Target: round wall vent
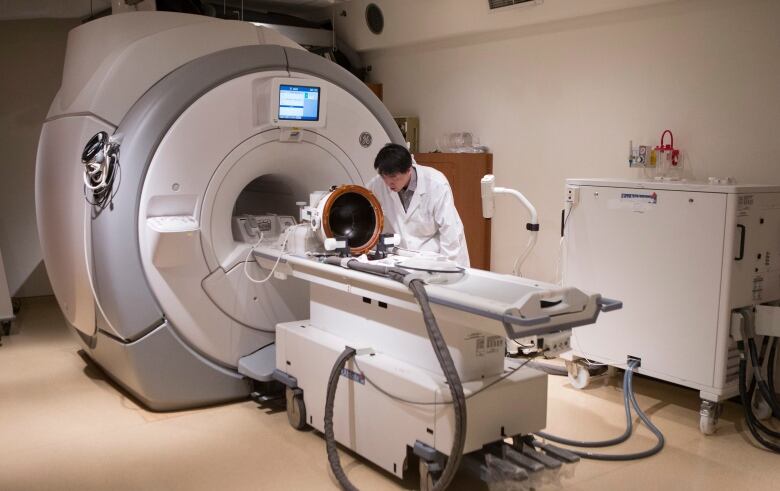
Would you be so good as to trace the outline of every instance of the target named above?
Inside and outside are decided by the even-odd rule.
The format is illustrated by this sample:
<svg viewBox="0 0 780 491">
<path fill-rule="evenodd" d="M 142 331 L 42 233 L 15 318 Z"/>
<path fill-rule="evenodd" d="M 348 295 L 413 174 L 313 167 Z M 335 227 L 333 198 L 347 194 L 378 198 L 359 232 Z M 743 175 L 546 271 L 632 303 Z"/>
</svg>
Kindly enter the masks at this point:
<svg viewBox="0 0 780 491">
<path fill-rule="evenodd" d="M 383 31 L 384 23 L 384 19 L 382 11 L 376 4 L 372 3 L 366 7 L 365 14 L 366 23 L 368 27 L 371 32 L 378 35 Z"/>
</svg>

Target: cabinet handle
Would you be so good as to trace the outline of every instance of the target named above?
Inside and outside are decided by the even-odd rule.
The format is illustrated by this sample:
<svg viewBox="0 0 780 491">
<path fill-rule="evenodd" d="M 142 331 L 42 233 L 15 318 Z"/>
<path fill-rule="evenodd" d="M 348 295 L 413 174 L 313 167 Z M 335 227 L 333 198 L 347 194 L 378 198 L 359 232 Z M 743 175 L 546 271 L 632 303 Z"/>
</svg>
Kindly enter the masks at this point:
<svg viewBox="0 0 780 491">
<path fill-rule="evenodd" d="M 735 261 L 741 261 L 744 257 L 745 241 L 746 233 L 746 229 L 745 225 L 739 224 L 737 226 L 740 230 L 740 241 L 739 256 L 735 257 Z"/>
</svg>

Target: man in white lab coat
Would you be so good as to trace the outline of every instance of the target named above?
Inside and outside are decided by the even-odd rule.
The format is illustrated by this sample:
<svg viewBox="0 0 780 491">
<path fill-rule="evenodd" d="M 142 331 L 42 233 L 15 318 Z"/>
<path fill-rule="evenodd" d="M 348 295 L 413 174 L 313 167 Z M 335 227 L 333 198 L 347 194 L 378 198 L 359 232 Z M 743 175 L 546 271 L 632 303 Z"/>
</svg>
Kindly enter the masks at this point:
<svg viewBox="0 0 780 491">
<path fill-rule="evenodd" d="M 429 251 L 441 254 L 461 266 L 466 268 L 470 265 L 463 225 L 455 206 L 450 186 L 445 176 L 436 169 L 416 164 L 408 150 L 404 146 L 396 144 L 387 144 L 378 152 L 374 165 L 378 173 L 367 185 L 380 202 L 385 218 L 385 226 L 401 236 L 400 247 L 415 251 Z"/>
</svg>

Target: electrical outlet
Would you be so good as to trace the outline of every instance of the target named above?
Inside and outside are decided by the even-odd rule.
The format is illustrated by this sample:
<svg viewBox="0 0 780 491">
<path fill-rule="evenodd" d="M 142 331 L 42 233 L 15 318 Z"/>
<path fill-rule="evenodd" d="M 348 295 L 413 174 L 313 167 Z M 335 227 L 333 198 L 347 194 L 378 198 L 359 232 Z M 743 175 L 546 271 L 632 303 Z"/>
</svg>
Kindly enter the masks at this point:
<svg viewBox="0 0 780 491">
<path fill-rule="evenodd" d="M 566 202 L 575 205 L 579 202 L 580 192 L 580 188 L 577 186 L 566 186 Z"/>
</svg>

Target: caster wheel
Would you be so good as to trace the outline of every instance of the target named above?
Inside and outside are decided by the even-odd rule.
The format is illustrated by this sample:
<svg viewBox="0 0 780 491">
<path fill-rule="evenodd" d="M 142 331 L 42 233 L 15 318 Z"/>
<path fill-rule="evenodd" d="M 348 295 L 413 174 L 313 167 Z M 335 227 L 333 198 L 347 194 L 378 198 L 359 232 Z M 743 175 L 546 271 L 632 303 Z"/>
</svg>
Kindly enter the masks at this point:
<svg viewBox="0 0 780 491">
<path fill-rule="evenodd" d="M 701 416 L 700 419 L 700 430 L 702 434 L 707 435 L 713 435 L 716 431 L 716 427 L 717 423 L 714 418 L 705 417 Z"/>
<path fill-rule="evenodd" d="M 772 417 L 773 412 L 771 407 L 759 393 L 755 392 L 753 396 L 752 405 L 753 411 L 756 418 L 763 421 L 767 420 Z"/>
<path fill-rule="evenodd" d="M 306 411 L 301 389 L 292 389 L 288 387 L 286 390 L 286 410 L 289 422 L 292 427 L 298 430 L 304 430 L 308 426 L 306 422 Z"/>
<path fill-rule="evenodd" d="M 430 470 L 431 463 L 425 461 L 421 459 L 419 464 L 420 482 L 420 491 L 429 491 L 432 489 L 440 474 L 440 472 L 434 472 Z"/>
<path fill-rule="evenodd" d="M 715 433 L 717 429 L 717 424 L 719 419 L 720 409 L 720 404 L 712 401 L 702 400 L 700 412 L 700 430 L 703 435 L 711 435 Z"/>
<path fill-rule="evenodd" d="M 582 390 L 588 386 L 590 382 L 590 373 L 587 367 L 575 362 L 568 362 L 567 360 L 566 365 L 568 373 L 568 377 L 569 381 L 574 388 L 578 390 Z"/>
</svg>

